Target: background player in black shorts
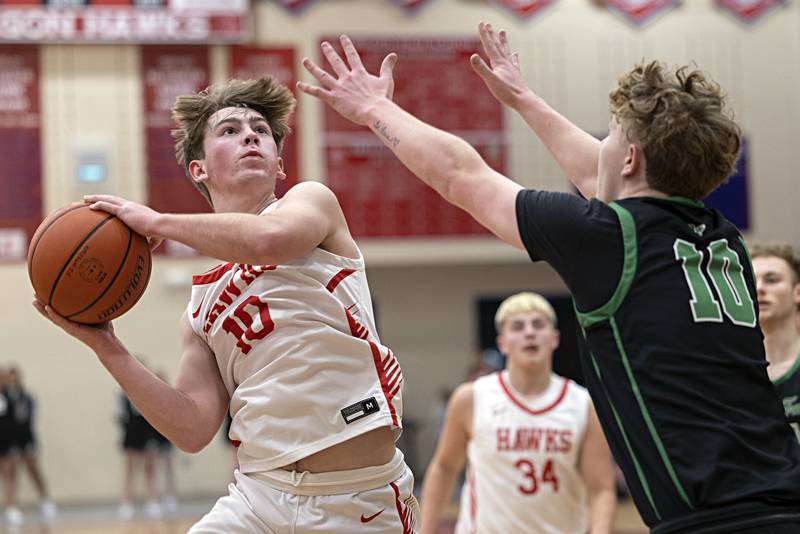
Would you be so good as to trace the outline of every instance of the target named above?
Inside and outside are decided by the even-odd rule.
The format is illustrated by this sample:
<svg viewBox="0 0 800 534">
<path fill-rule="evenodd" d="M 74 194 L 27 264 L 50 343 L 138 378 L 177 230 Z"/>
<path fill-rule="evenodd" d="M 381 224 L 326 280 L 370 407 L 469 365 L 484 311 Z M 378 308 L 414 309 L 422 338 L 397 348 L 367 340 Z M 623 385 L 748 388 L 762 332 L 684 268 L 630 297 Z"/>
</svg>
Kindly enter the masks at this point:
<svg viewBox="0 0 800 534">
<path fill-rule="evenodd" d="M 161 517 L 163 511 L 157 500 L 154 467 L 155 454 L 153 450 L 156 432 L 121 390 L 118 395 L 117 419 L 122 426 L 123 432 L 122 447 L 125 459 L 122 494 L 118 512 L 121 519 L 131 519 L 135 513 L 134 504 L 134 479 L 137 473 L 141 473 L 144 479 L 146 500 L 144 508 L 145 513 L 148 517 L 153 519 Z"/>
<path fill-rule="evenodd" d="M 174 464 L 174 446 L 167 438 L 151 426 L 153 438 L 152 441 L 152 448 L 154 456 L 154 477 L 158 478 L 159 474 L 163 474 L 163 487 L 160 493 L 161 497 L 160 501 L 164 511 L 171 513 L 176 511 L 178 503 L 176 493 L 175 473 Z M 155 374 L 163 381 L 168 382 L 166 373 L 160 371 Z M 159 485 L 156 479 L 156 487 Z"/>
<path fill-rule="evenodd" d="M 17 526 L 22 524 L 24 517 L 16 502 L 15 460 L 12 451 L 14 428 L 13 405 L 7 391 L 9 380 L 9 375 L 7 367 L 0 367 L 0 478 L 2 478 L 6 521 L 10 526 Z"/>
<path fill-rule="evenodd" d="M 35 403 L 34 399 L 24 386 L 20 371 L 15 367 L 10 367 L 8 371 L 8 382 L 6 388 L 6 395 L 11 400 L 13 420 L 13 429 L 11 435 L 11 444 L 12 452 L 19 461 L 20 466 L 24 468 L 33 482 L 39 496 L 42 518 L 46 521 L 52 521 L 57 516 L 57 508 L 55 504 L 49 497 L 47 488 L 38 459 L 38 448 L 34 428 Z M 14 475 L 14 491 L 16 494 L 18 479 Z"/>
<path fill-rule="evenodd" d="M 528 252 L 533 261 L 546 260 L 560 275 L 573 295 L 581 331 L 582 355 L 587 383 L 612 451 L 625 476 L 640 514 L 655 533 L 800 533 L 800 447 L 785 419 L 781 403 L 767 375 L 762 334 L 758 327 L 754 278 L 747 252 L 738 230 L 715 210 L 705 208 L 700 201 L 733 173 L 740 146 L 740 129 L 730 117 L 721 89 L 702 72 L 683 68 L 674 73 L 658 62 L 640 65 L 622 76 L 610 96 L 610 133 L 601 143 L 550 108 L 523 82 L 516 54 L 509 51 L 504 35 L 481 23 L 480 35 L 490 66 L 475 54 L 471 62 L 494 96 L 520 113 L 588 201 L 573 194 L 527 190 L 493 170 L 467 142 L 419 121 L 392 102 L 394 53 L 385 58 L 378 77 L 367 73 L 350 39 L 341 36 L 346 61 L 326 41 L 321 48 L 334 74 L 325 71 L 306 58 L 303 63 L 320 85 L 298 84 L 299 89 L 326 102 L 347 119 L 370 128 L 414 174 L 506 242 Z"/>
<path fill-rule="evenodd" d="M 759 314 L 759 323 L 764 333 L 764 341 L 767 359 L 770 363 L 767 371 L 781 398 L 787 418 L 800 441 L 800 334 L 797 327 L 797 317 L 800 306 L 800 257 L 789 244 L 758 246 L 752 250 L 752 259 L 756 280 Z"/>
</svg>

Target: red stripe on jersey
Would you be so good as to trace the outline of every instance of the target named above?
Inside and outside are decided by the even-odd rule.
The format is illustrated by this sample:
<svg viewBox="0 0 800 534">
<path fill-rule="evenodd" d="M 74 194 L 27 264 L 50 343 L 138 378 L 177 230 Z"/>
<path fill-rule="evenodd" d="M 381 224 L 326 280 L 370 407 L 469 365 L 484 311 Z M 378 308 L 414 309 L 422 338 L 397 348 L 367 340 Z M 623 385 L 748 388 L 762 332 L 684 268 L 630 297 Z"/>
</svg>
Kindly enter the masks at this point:
<svg viewBox="0 0 800 534">
<path fill-rule="evenodd" d="M 475 481 L 474 469 L 471 465 L 468 471 L 469 513 L 469 516 L 471 520 L 470 528 L 471 534 L 476 534 L 477 520 L 477 493 Z"/>
<path fill-rule="evenodd" d="M 345 312 L 349 327 L 352 335 L 357 338 L 367 340 L 369 333 L 366 327 L 359 323 L 355 317 L 350 313 L 349 309 L 345 309 Z"/>
<path fill-rule="evenodd" d="M 502 371 L 497 374 L 502 389 L 513 403 L 526 412 L 533 415 L 541 415 L 553 409 L 565 398 L 568 388 L 569 382 L 567 378 L 563 378 L 563 383 L 562 388 L 557 398 L 548 406 L 539 410 L 533 410 L 528 407 L 522 402 L 518 400 L 507 386 L 502 376 Z"/>
<path fill-rule="evenodd" d="M 228 271 L 234 267 L 235 263 L 225 263 L 227 264 L 222 264 L 210 270 L 203 274 L 192 276 L 192 285 L 202 285 L 212 283 L 217 281 Z"/>
<path fill-rule="evenodd" d="M 342 269 L 327 283 L 326 288 L 329 292 L 333 293 L 335 289 L 345 278 L 349 276 L 356 271 L 352 269 Z"/>
<path fill-rule="evenodd" d="M 392 422 L 395 426 L 399 426 L 399 421 L 394 407 L 392 403 L 392 399 L 396 395 L 397 391 L 391 392 L 385 372 L 383 370 L 382 360 L 379 348 L 376 344 L 371 341 L 368 341 L 372 352 L 374 362 L 383 394 L 387 402 L 392 420 Z M 388 357 L 393 357 L 390 350 Z"/>
<path fill-rule="evenodd" d="M 398 486 L 393 481 L 389 484 L 395 495 L 395 501 L 396 507 L 403 529 L 403 534 L 413 534 L 413 525 L 414 521 L 411 508 L 403 503 L 400 498 L 400 494 Z"/>
</svg>

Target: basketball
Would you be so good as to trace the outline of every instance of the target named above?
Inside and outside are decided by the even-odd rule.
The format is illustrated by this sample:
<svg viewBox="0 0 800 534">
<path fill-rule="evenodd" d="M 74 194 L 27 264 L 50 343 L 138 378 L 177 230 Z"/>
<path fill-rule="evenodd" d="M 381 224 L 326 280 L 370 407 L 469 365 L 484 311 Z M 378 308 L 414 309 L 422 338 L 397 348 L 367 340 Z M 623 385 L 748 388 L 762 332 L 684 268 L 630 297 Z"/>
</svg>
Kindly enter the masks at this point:
<svg viewBox="0 0 800 534">
<path fill-rule="evenodd" d="M 117 318 L 130 309 L 141 297 L 149 280 L 151 269 L 151 256 L 147 239 L 133 231 L 118 218 L 106 212 L 93 210 L 83 203 L 75 203 L 61 208 L 49 215 L 38 227 L 31 240 L 27 254 L 28 274 L 37 297 L 65 318 L 84 324 L 97 324 Z"/>
</svg>

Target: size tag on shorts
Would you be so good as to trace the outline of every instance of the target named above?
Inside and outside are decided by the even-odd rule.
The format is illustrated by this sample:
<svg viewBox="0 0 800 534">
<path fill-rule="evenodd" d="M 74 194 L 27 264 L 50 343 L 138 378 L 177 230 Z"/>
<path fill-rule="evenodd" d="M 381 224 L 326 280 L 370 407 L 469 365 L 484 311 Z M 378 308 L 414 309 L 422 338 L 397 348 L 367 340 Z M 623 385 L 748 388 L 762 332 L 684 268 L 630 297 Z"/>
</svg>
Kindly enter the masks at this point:
<svg viewBox="0 0 800 534">
<path fill-rule="evenodd" d="M 378 403 L 374 397 L 369 398 L 353 404 L 342 409 L 341 413 L 347 425 L 371 414 L 379 411 Z"/>
</svg>

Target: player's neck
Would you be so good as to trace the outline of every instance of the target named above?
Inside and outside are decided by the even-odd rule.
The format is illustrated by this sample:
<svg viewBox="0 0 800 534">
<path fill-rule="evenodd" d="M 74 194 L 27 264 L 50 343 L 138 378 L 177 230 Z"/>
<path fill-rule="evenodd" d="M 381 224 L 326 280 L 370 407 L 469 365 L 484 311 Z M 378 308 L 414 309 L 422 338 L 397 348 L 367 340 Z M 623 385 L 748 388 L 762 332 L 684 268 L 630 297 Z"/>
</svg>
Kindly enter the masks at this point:
<svg viewBox="0 0 800 534">
<path fill-rule="evenodd" d="M 793 361 L 800 351 L 800 334 L 798 334 L 794 316 L 791 316 L 777 324 L 767 324 L 761 325 L 765 335 L 764 341 L 767 360 L 773 364 L 778 364 L 789 361 Z"/>
<path fill-rule="evenodd" d="M 269 205 L 277 201 L 277 198 L 273 192 L 265 198 L 255 199 L 247 197 L 234 197 L 214 199 L 214 211 L 217 213 L 244 213 L 259 214 Z"/>
<path fill-rule="evenodd" d="M 551 370 L 550 366 L 542 366 L 542 368 L 536 370 L 526 369 L 520 369 L 509 365 L 508 373 L 509 381 L 514 389 L 523 396 L 536 396 L 546 391 L 550 385 L 551 375 Z"/>
</svg>

